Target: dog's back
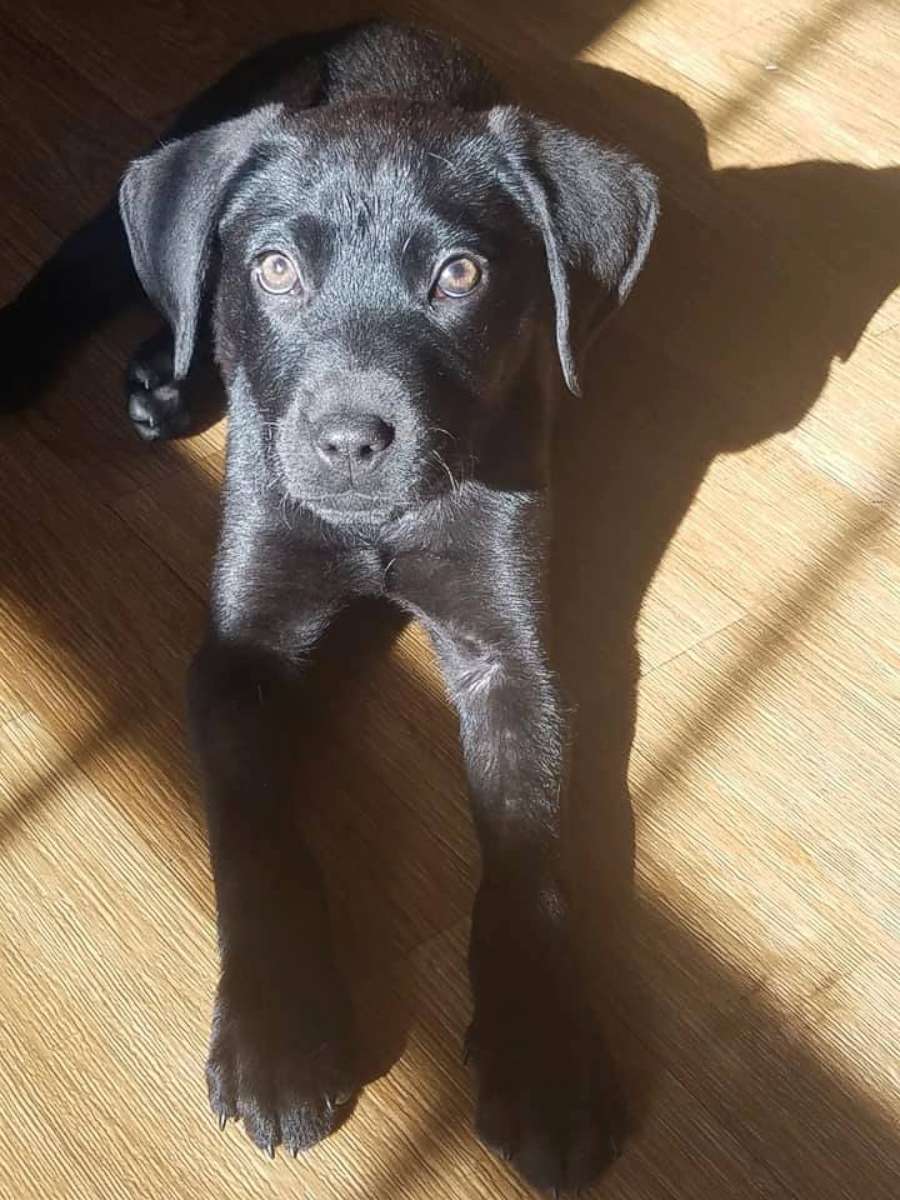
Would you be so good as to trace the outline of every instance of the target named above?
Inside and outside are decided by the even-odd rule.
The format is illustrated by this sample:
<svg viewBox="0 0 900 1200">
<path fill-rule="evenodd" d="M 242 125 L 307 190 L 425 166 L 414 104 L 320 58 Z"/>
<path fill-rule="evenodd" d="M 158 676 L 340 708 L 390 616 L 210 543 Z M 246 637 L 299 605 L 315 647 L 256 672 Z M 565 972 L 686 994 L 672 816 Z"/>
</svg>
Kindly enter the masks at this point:
<svg viewBox="0 0 900 1200">
<path fill-rule="evenodd" d="M 391 22 L 370 21 L 323 32 L 286 37 L 240 63 L 183 110 L 167 136 L 178 138 L 238 115 L 259 104 L 275 100 L 295 110 L 362 97 L 403 97 L 469 109 L 488 108 L 502 99 L 500 87 L 476 57 L 457 42 L 431 32 Z"/>
<path fill-rule="evenodd" d="M 468 109 L 487 108 L 501 100 L 500 88 L 477 58 L 455 41 L 428 31 L 385 22 L 373 22 L 345 30 L 324 55 L 324 89 L 328 102 L 337 102 L 351 97 L 372 96 L 413 98 Z"/>
</svg>

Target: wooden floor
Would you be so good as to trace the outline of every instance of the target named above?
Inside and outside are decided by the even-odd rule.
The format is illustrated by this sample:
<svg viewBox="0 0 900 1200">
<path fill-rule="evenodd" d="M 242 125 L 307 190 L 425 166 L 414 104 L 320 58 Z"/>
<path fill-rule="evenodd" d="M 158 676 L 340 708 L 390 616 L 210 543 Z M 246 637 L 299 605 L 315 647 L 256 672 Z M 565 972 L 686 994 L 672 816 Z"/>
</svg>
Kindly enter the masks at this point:
<svg viewBox="0 0 900 1200">
<path fill-rule="evenodd" d="M 555 585 L 560 660 L 580 716 L 570 823 L 586 944 L 593 946 L 597 995 L 638 1128 L 623 1157 L 591 1195 L 618 1200 L 895 1200 L 900 1192 L 900 529 L 900 296 L 900 11 L 893 0 L 643 0 L 457 0 L 392 7 L 462 32 L 528 100 L 566 122 L 631 146 L 662 175 L 666 215 L 646 276 L 595 354 L 586 398 L 566 403 L 560 436 Z M 453 722 L 422 635 L 407 628 L 378 655 L 346 655 L 325 675 L 320 719 L 305 745 L 317 845 L 332 885 L 337 926 L 376 1080 L 340 1133 L 301 1161 L 264 1159 L 233 1126 L 221 1135 L 207 1112 L 202 1067 L 215 965 L 210 877 L 181 721 L 182 672 L 201 625 L 224 434 L 220 425 L 181 444 L 149 449 L 134 440 L 119 410 L 121 363 L 145 321 L 126 319 L 80 351 L 68 374 L 30 415 L 0 424 L 0 1193 L 3 1200 L 519 1197 L 526 1190 L 473 1142 L 460 1042 L 469 1009 L 463 956 L 476 866 Z M 171 111 L 241 54 L 299 25 L 357 16 L 353 4 L 303 5 L 294 0 L 0 0 L 0 270 L 7 299 L 64 234 L 97 208 Z"/>
</svg>

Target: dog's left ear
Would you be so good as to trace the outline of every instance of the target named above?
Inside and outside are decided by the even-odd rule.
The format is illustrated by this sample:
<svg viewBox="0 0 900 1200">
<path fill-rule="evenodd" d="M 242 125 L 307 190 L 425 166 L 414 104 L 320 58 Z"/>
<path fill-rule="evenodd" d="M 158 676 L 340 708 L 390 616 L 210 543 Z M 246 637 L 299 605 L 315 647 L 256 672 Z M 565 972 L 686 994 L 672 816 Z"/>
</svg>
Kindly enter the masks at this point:
<svg viewBox="0 0 900 1200">
<path fill-rule="evenodd" d="M 659 212 L 657 183 L 650 171 L 624 153 L 510 106 L 497 106 L 488 113 L 488 127 L 500 140 L 507 167 L 507 183 L 522 209 L 542 233 L 556 312 L 556 339 L 561 366 L 568 389 L 578 396 L 580 390 L 571 343 L 569 271 L 582 269 L 600 283 L 617 305 L 625 300 L 639 274 L 651 244 Z"/>
<path fill-rule="evenodd" d="M 221 211 L 228 190 L 262 136 L 276 128 L 282 110 L 280 105 L 268 105 L 162 146 L 149 156 L 131 162 L 120 187 L 119 206 L 136 271 L 149 298 L 168 321 L 174 337 L 174 378 L 180 381 L 188 372 L 195 343 L 205 282 Z"/>
</svg>

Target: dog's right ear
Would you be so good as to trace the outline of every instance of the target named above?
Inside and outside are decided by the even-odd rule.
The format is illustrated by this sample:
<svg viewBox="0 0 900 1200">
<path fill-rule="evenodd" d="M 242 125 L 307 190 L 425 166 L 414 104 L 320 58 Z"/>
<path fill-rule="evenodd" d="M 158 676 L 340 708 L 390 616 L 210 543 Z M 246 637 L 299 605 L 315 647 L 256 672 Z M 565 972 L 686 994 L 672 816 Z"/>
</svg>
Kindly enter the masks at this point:
<svg viewBox="0 0 900 1200">
<path fill-rule="evenodd" d="M 165 145 L 148 156 L 134 161 L 126 172 L 119 191 L 120 210 L 137 274 L 149 298 L 166 318 L 174 335 L 174 379 L 183 379 L 190 366 L 198 325 L 204 280 L 210 262 L 220 213 L 229 188 L 262 135 L 277 127 L 282 105 L 269 105 Z"/>
<path fill-rule="evenodd" d="M 623 303 L 641 270 L 651 244 L 660 208 L 655 176 L 628 155 L 521 110 L 503 104 L 488 111 L 488 127 L 504 150 L 506 184 L 526 215 L 542 234 L 556 311 L 556 333 L 559 358 L 566 384 L 573 394 L 580 394 L 570 319 L 570 273 L 575 267 L 594 279 L 617 305 Z"/>
</svg>

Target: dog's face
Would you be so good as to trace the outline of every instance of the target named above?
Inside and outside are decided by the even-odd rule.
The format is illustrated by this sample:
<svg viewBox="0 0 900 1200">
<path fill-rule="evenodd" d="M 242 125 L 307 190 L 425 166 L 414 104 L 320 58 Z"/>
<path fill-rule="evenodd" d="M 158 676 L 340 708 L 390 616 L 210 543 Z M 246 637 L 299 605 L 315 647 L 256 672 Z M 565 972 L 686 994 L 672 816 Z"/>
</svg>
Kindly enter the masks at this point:
<svg viewBox="0 0 900 1200">
<path fill-rule="evenodd" d="M 264 426 L 266 454 L 290 494 L 333 519 L 384 515 L 455 485 L 481 454 L 484 436 L 514 398 L 516 383 L 552 308 L 542 239 L 502 184 L 497 152 L 478 117 L 370 101 L 299 120 L 277 140 L 264 144 L 224 207 L 219 229 L 221 260 L 216 307 L 218 358 L 233 389 L 242 389 Z"/>
<path fill-rule="evenodd" d="M 245 440 L 254 429 L 257 449 L 283 491 L 333 521 L 378 520 L 458 484 L 461 476 L 478 471 L 489 441 L 496 452 L 498 427 L 529 409 L 534 344 L 548 332 L 554 335 L 564 376 L 572 391 L 577 388 L 569 328 L 569 270 L 579 266 L 597 278 L 611 297 L 623 299 L 643 261 L 656 217 L 653 180 L 631 160 L 509 108 L 470 112 L 425 104 L 366 99 L 291 115 L 274 105 L 171 145 L 132 166 L 122 187 L 122 212 L 140 279 L 175 329 L 177 377 L 188 368 L 204 289 L 213 291 L 216 351 Z"/>
</svg>

